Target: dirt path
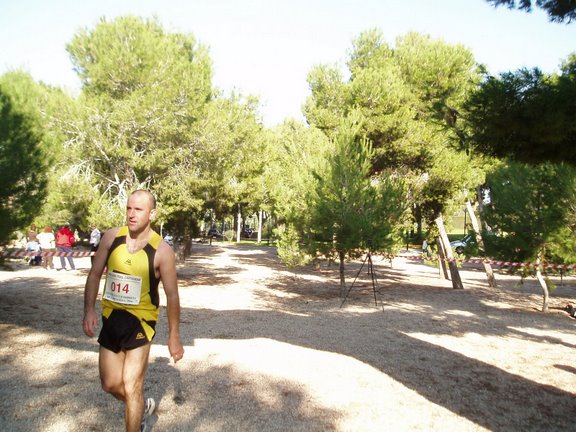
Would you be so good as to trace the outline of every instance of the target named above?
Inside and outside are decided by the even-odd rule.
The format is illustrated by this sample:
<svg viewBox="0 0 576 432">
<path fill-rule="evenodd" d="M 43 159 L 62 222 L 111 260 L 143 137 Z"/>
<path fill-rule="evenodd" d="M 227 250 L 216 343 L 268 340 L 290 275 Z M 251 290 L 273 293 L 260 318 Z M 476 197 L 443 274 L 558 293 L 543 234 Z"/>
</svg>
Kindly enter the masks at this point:
<svg viewBox="0 0 576 432">
<path fill-rule="evenodd" d="M 382 431 L 573 430 L 576 407 L 576 321 L 558 309 L 567 302 L 576 302 L 576 281 L 571 277 L 552 295 L 552 313 L 540 314 L 541 297 L 534 281 L 518 286 L 518 279 L 499 275 L 500 289 L 489 289 L 481 272 L 471 269 L 461 272 L 466 290 L 453 291 L 449 282 L 438 279 L 436 270 L 411 259 L 397 258 L 392 264 L 375 256 L 378 308 L 374 304 L 374 292 L 364 272 L 341 309 L 335 267 L 293 272 L 281 267 L 272 248 L 195 245 L 192 257 L 179 267 L 182 314 L 182 334 L 186 347 L 185 359 L 176 366 L 169 364 L 164 310 L 153 347 L 145 392 L 160 401 L 153 431 Z M 0 431 L 122 431 L 122 405 L 100 390 L 97 375 L 97 342 L 82 335 L 81 326 L 83 287 L 90 259 L 77 259 L 77 272 L 51 272 L 19 265 L 14 272 L 0 271 Z M 347 266 L 353 279 L 361 263 L 355 262 Z"/>
</svg>

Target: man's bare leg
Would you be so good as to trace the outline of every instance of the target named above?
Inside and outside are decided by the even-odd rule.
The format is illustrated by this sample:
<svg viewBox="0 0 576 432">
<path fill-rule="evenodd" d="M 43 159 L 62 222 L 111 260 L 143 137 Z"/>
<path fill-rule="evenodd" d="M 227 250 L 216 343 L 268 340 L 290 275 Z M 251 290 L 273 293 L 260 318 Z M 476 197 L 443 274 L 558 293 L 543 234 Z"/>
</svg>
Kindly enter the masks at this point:
<svg viewBox="0 0 576 432">
<path fill-rule="evenodd" d="M 125 395 L 126 399 L 125 412 L 126 432 L 135 432 L 139 431 L 144 411 L 144 380 L 148 364 L 148 360 L 151 344 L 149 343 L 141 347 L 131 350 L 126 351 L 126 356 L 124 364 L 123 377 Z"/>
<path fill-rule="evenodd" d="M 118 399 L 125 402 L 126 399 L 125 394 L 123 380 L 123 373 L 125 358 L 125 351 L 120 351 L 119 353 L 115 353 L 101 346 L 99 352 L 99 370 L 102 389 L 111 394 Z"/>
<path fill-rule="evenodd" d="M 117 398 L 125 402 L 125 423 L 127 432 L 136 432 L 139 430 L 143 415 L 144 409 L 144 399 L 143 390 L 145 374 L 147 369 L 150 344 L 143 345 L 145 346 L 130 350 L 122 351 L 116 354 L 104 348 L 100 348 L 100 374 L 103 389 L 113 395 Z"/>
</svg>

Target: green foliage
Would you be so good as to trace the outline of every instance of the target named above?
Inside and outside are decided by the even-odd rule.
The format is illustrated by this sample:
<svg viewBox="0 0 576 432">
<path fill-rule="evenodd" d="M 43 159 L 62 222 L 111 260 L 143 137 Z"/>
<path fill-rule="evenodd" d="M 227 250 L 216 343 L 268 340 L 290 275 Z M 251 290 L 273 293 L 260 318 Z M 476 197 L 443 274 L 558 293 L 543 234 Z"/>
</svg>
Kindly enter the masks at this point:
<svg viewBox="0 0 576 432">
<path fill-rule="evenodd" d="M 293 225 L 302 233 L 310 224 L 311 203 L 309 199 L 310 191 L 315 188 L 316 180 L 313 173 L 319 170 L 324 162 L 329 150 L 330 143 L 327 136 L 314 127 L 307 128 L 300 123 L 293 121 L 287 121 L 273 132 L 270 138 L 268 161 L 264 168 L 263 179 L 272 201 L 271 211 L 280 216 L 282 220 Z"/>
<path fill-rule="evenodd" d="M 396 247 L 403 243 L 402 234 L 408 228 L 407 224 L 410 209 L 408 200 L 406 199 L 407 193 L 407 188 L 403 179 L 391 172 L 372 179 L 371 183 L 375 190 L 376 196 L 376 201 L 373 207 L 368 208 L 367 218 L 370 222 L 370 226 L 372 245 L 371 249 L 382 252 L 392 253 Z"/>
<path fill-rule="evenodd" d="M 47 159 L 42 147 L 42 141 L 43 137 L 39 123 L 39 119 L 23 105 L 14 103 L 11 95 L 19 95 L 12 85 L 7 85 L 5 78 L 0 82 L 0 209 L 0 244 L 6 244 L 15 230 L 26 226 L 33 221 L 40 209 L 46 193 L 46 183 Z"/>
<path fill-rule="evenodd" d="M 266 166 L 265 179 L 269 183 L 275 211 L 285 223 L 285 230 L 279 230 L 278 248 L 280 256 L 290 266 L 303 265 L 319 253 L 331 257 L 342 252 L 352 257 L 368 247 L 379 251 L 390 250 L 399 238 L 400 226 L 405 217 L 405 196 L 402 181 L 392 175 L 370 176 L 372 150 L 367 140 L 359 138 L 360 128 L 357 115 L 345 120 L 341 119 L 337 135 L 330 140 L 315 127 L 307 128 L 298 123 L 289 121 L 277 129 L 274 137 L 276 145 L 271 145 L 270 161 Z"/>
<path fill-rule="evenodd" d="M 479 81 L 479 70 L 471 51 L 460 45 L 450 45 L 440 40 L 434 40 L 427 36 L 412 32 L 398 39 L 394 58 L 400 70 L 401 76 L 413 95 L 417 98 L 419 110 L 425 111 L 427 115 L 438 120 L 444 120 L 449 123 L 455 121 L 454 116 L 469 92 L 474 89 Z"/>
<path fill-rule="evenodd" d="M 205 47 L 198 47 L 192 34 L 167 34 L 156 20 L 144 20 L 137 17 L 127 16 L 118 18 L 109 23 L 104 17 L 92 31 L 84 29 L 77 34 L 67 48 L 87 94 L 92 95 L 106 95 L 114 99 L 123 99 L 137 93 L 151 93 L 173 101 L 179 106 L 185 109 L 185 105 L 197 106 L 203 104 L 210 95 L 210 65 Z M 178 80 L 180 87 L 172 85 L 174 80 Z"/>
<path fill-rule="evenodd" d="M 39 226 L 48 225 L 60 225 L 68 221 L 73 227 L 86 231 L 92 221 L 99 224 L 109 216 L 99 204 L 101 203 L 101 198 L 85 177 L 76 178 L 68 174 L 55 180 L 51 179 L 51 184 L 54 188 L 55 192 L 49 194 L 44 204 L 43 212 L 36 218 Z M 114 209 L 117 221 L 120 213 L 122 221 L 124 213 Z M 98 218 L 94 220 L 89 219 L 91 214 L 99 214 Z M 110 225 L 100 225 L 107 228 Z"/>
<path fill-rule="evenodd" d="M 227 241 L 234 241 L 236 238 L 236 231 L 234 230 L 227 230 L 223 232 L 223 239 Z"/>
<path fill-rule="evenodd" d="M 266 155 L 266 142 L 263 138 L 262 128 L 257 119 L 255 99 L 232 95 L 229 99 L 219 98 L 207 105 L 202 123 L 197 125 L 195 133 L 198 145 L 194 148 L 196 161 L 195 168 L 198 173 L 198 187 L 205 198 L 206 207 L 212 209 L 218 217 L 228 214 L 237 208 L 237 204 L 257 204 L 263 201 L 265 193 L 262 189 L 261 176 Z"/>
<path fill-rule="evenodd" d="M 343 121 L 340 131 L 333 140 L 333 151 L 329 154 L 324 169 L 316 172 L 317 184 L 312 198 L 311 218 L 309 230 L 313 242 L 312 246 L 326 255 L 338 254 L 352 255 L 360 248 L 390 252 L 397 240 L 398 226 L 405 207 L 401 188 L 391 177 L 371 178 L 370 173 L 373 150 L 368 140 L 359 138 L 360 128 L 357 115 Z"/>
<path fill-rule="evenodd" d="M 547 255 L 546 257 L 549 262 L 556 264 L 573 265 L 576 261 L 576 226 L 573 221 L 574 219 L 575 211 L 572 207 L 570 216 L 572 220 L 572 222 L 560 228 L 555 232 L 551 233 L 547 247 Z"/>
<path fill-rule="evenodd" d="M 522 262 L 529 262 L 539 257 L 560 259 L 563 263 L 574 258 L 573 240 L 574 218 L 574 210 L 576 203 L 576 169 L 563 164 L 545 164 L 530 166 L 518 163 L 510 163 L 499 168 L 486 177 L 491 189 L 491 204 L 484 207 L 481 217 L 491 227 L 493 235 L 485 235 L 486 253 L 497 258 Z"/>
<path fill-rule="evenodd" d="M 483 154 L 498 157 L 509 157 L 522 162 L 532 163 L 551 162 L 567 162 L 576 165 L 576 147 L 575 143 L 576 129 L 574 101 L 576 97 L 576 55 L 572 55 L 564 64 L 561 75 L 547 75 L 536 69 L 521 69 L 515 72 L 502 73 L 499 77 L 486 76 L 478 90 L 471 95 L 466 105 L 466 119 L 470 134 L 467 144 Z"/>
<path fill-rule="evenodd" d="M 347 88 L 340 73 L 335 67 L 331 67 L 324 65 L 320 65 L 313 68 L 308 75 L 308 82 L 311 90 L 312 96 L 305 102 L 304 111 L 308 120 L 308 123 L 322 130 L 329 135 L 338 127 L 341 118 L 347 114 L 349 105 L 347 93 Z"/>
<path fill-rule="evenodd" d="M 34 82 L 29 74 L 21 71 L 7 72 L 0 77 L 0 90 L 3 96 L 2 106 L 3 112 L 3 133 L 1 178 L 3 191 L 2 202 L 3 214 L 1 218 L 4 232 L 25 228 L 30 222 L 35 221 L 40 227 L 43 222 L 44 199 L 50 188 L 53 169 L 62 149 L 62 134 L 52 115 L 63 108 L 70 101 L 61 91 Z M 2 236 L 1 244 L 6 236 Z"/>
<path fill-rule="evenodd" d="M 333 152 L 328 156 L 325 169 L 315 173 L 318 181 L 310 228 L 314 238 L 323 244 L 327 244 L 332 250 L 347 252 L 367 243 L 371 238 L 371 233 L 369 229 L 369 220 L 365 217 L 367 209 L 375 203 L 375 196 L 371 186 L 369 174 L 371 166 L 372 146 L 364 139 L 357 139 L 359 128 L 352 121 L 346 123 L 340 128 L 340 132 L 333 140 Z"/>
<path fill-rule="evenodd" d="M 549 21 L 561 23 L 565 21 L 569 23 L 576 19 L 576 2 L 569 0 L 504 0 L 485 0 L 496 7 L 501 5 L 512 9 L 516 8 L 528 12 L 532 12 L 533 5 L 544 10 L 549 15 Z"/>
<path fill-rule="evenodd" d="M 47 199 L 42 201 L 34 210 L 33 217 L 36 224 L 40 226 L 57 222 L 54 218 L 54 209 L 49 206 L 52 193 L 58 190 L 57 184 L 61 178 L 64 165 L 67 169 L 70 161 L 63 149 L 64 136 L 63 132 L 69 125 L 69 114 L 72 104 L 72 100 L 60 90 L 36 83 L 27 72 L 14 71 L 4 74 L 0 79 L 0 84 L 10 95 L 16 107 L 31 120 L 29 124 L 35 134 L 40 140 L 38 144 L 41 154 L 41 160 L 46 180 Z"/>
<path fill-rule="evenodd" d="M 91 198 L 88 205 L 88 216 L 82 221 L 88 225 L 94 224 L 104 229 L 121 225 L 125 222 L 126 214 L 126 202 L 118 200 L 111 200 L 109 196 L 105 194 L 101 194 L 96 188 L 92 187 L 89 191 L 85 187 L 84 189 L 86 192 L 84 196 Z M 86 229 L 87 225 L 83 228 Z"/>
<path fill-rule="evenodd" d="M 117 223 L 123 213 L 127 195 L 136 188 L 148 188 L 154 190 L 163 206 L 159 208 L 159 223 L 171 220 L 173 224 L 188 225 L 202 205 L 198 190 L 197 148 L 193 125 L 202 114 L 212 95 L 211 81 L 211 65 L 205 48 L 196 44 L 192 35 L 166 33 L 156 21 L 130 17 L 122 17 L 110 22 L 103 19 L 92 31 L 84 30 L 78 33 L 67 48 L 83 83 L 81 109 L 75 119 L 75 127 L 69 129 L 68 138 L 72 148 L 72 166 L 68 173 L 80 184 L 87 178 L 97 198 L 91 203 L 89 219 L 104 227 Z"/>
<path fill-rule="evenodd" d="M 387 45 L 380 30 L 371 30 L 361 34 L 353 43 L 353 48 L 347 63 L 351 77 L 346 83 L 336 69 L 323 66 L 316 67 L 308 76 L 312 92 L 304 108 L 308 122 L 334 137 L 338 129 L 339 119 L 353 112 L 360 114 L 363 134 L 369 139 L 373 147 L 370 173 L 374 176 L 394 176 L 402 179 L 408 193 L 409 204 L 415 211 L 414 217 L 420 225 L 423 216 L 430 225 L 441 212 L 448 213 L 456 200 L 462 200 L 464 189 L 473 189 L 483 182 L 483 166 L 461 152 L 452 144 L 459 140 L 460 110 L 470 91 L 475 88 L 481 76 L 471 52 L 460 45 L 453 46 L 413 32 L 397 39 L 395 49 Z"/>
<path fill-rule="evenodd" d="M 73 167 L 69 172 L 80 183 L 86 178 L 98 197 L 92 201 L 88 218 L 102 226 L 108 226 L 118 220 L 123 211 L 127 195 L 136 188 L 149 188 L 156 194 L 159 202 L 157 222 L 169 227 L 171 233 L 187 237 L 198 231 L 197 222 L 208 208 L 218 217 L 226 215 L 239 204 L 244 208 L 254 210 L 258 204 L 265 201 L 261 178 L 265 144 L 256 112 L 257 99 L 235 95 L 226 98 L 211 86 L 211 63 L 206 48 L 196 43 L 194 35 L 165 32 L 158 22 L 127 16 L 109 22 L 104 19 L 93 29 L 80 31 L 67 47 L 83 83 L 82 107 L 68 136 L 73 152 Z"/>
<path fill-rule="evenodd" d="M 440 213 L 452 214 L 467 200 L 466 191 L 468 185 L 472 185 L 472 194 L 475 190 L 475 186 L 484 183 L 484 171 L 478 160 L 471 160 L 464 152 L 457 152 L 452 149 L 447 149 L 434 157 L 434 162 L 429 171 L 428 175 L 421 185 L 417 185 L 420 191 L 420 196 L 415 200 L 421 208 L 422 215 L 430 226 Z"/>
<path fill-rule="evenodd" d="M 311 256 L 306 252 L 306 248 L 301 247 L 300 242 L 301 237 L 297 229 L 292 225 L 290 224 L 279 230 L 278 235 L 277 248 L 278 254 L 283 263 L 288 267 L 292 268 L 308 264 L 311 260 Z"/>
</svg>

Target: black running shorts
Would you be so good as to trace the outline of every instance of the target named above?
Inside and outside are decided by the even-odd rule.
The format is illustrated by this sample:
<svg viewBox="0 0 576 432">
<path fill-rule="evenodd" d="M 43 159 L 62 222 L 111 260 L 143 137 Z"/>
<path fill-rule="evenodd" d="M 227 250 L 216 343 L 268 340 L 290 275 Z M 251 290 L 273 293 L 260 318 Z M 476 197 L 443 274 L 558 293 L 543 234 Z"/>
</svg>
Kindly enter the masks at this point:
<svg viewBox="0 0 576 432">
<path fill-rule="evenodd" d="M 113 310 L 108 318 L 103 317 L 103 325 L 98 340 L 99 344 L 103 347 L 116 353 L 122 350 L 128 350 L 137 348 L 151 342 L 147 337 L 139 318 L 124 310 Z M 155 327 L 155 322 L 146 322 L 153 330 Z"/>
</svg>

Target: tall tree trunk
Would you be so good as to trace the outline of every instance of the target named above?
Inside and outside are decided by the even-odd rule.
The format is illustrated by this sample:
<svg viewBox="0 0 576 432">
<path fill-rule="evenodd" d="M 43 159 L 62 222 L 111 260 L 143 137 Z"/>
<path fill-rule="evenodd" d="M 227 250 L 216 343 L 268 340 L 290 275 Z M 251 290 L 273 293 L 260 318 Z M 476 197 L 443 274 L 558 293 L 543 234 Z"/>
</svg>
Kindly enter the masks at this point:
<svg viewBox="0 0 576 432">
<path fill-rule="evenodd" d="M 345 274 L 344 269 L 345 271 L 345 253 L 344 251 L 340 251 L 338 252 L 339 256 L 339 264 L 340 286 L 340 298 L 344 297 L 346 291 Z"/>
<path fill-rule="evenodd" d="M 192 249 L 192 235 L 191 231 L 189 227 L 189 223 L 186 223 L 184 228 L 183 239 L 184 244 L 182 248 L 182 254 L 181 259 L 183 263 L 187 257 L 191 255 Z"/>
<path fill-rule="evenodd" d="M 444 251 L 444 248 L 441 241 L 439 237 L 437 237 L 436 240 L 437 247 L 439 259 L 438 260 L 439 274 L 440 278 L 445 279 L 445 280 L 450 278 L 449 277 L 446 265 L 446 260 L 445 262 L 446 255 Z"/>
<path fill-rule="evenodd" d="M 263 216 L 263 210 L 260 209 L 258 215 L 258 223 L 257 242 L 258 244 L 261 243 L 262 238 L 262 234 Z"/>
<path fill-rule="evenodd" d="M 472 224 L 473 230 L 475 231 L 478 244 L 481 250 L 484 250 L 484 245 L 480 230 L 480 227 L 473 208 L 469 200 L 466 200 L 466 208 Z M 489 285 L 491 287 L 496 288 L 497 285 L 492 268 L 490 263 L 485 262 L 483 263 Z"/>
<path fill-rule="evenodd" d="M 422 216 L 422 211 L 421 206 L 417 205 L 415 209 L 415 218 L 417 226 L 414 240 L 418 243 L 421 243 L 424 237 L 423 235 L 422 222 L 423 217 Z"/>
<path fill-rule="evenodd" d="M 239 243 L 241 239 L 241 227 L 242 219 L 241 208 L 240 204 L 238 204 L 237 217 L 237 221 L 236 238 L 236 242 Z"/>
<path fill-rule="evenodd" d="M 543 293 L 543 297 L 542 312 L 547 313 L 549 309 L 548 307 L 549 301 L 549 290 L 547 284 L 542 275 L 540 270 L 540 266 L 542 255 L 542 250 L 538 254 L 537 260 L 536 277 L 541 287 Z"/>
<path fill-rule="evenodd" d="M 452 283 L 454 289 L 463 289 L 463 285 L 460 276 L 456 263 L 453 258 L 453 254 L 443 222 L 442 213 L 436 218 L 435 222 L 439 230 L 440 236 L 441 241 L 448 259 L 448 264 L 450 271 Z"/>
</svg>

